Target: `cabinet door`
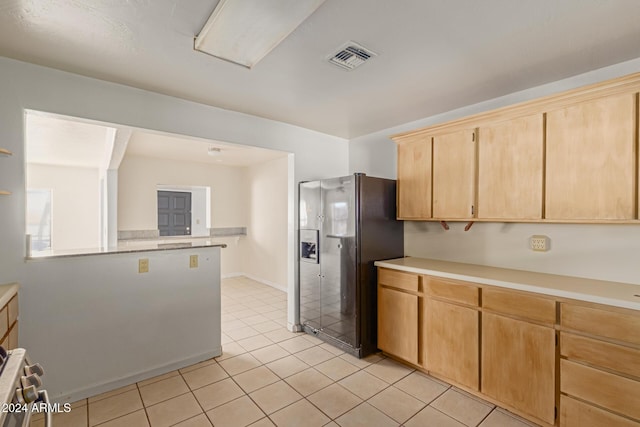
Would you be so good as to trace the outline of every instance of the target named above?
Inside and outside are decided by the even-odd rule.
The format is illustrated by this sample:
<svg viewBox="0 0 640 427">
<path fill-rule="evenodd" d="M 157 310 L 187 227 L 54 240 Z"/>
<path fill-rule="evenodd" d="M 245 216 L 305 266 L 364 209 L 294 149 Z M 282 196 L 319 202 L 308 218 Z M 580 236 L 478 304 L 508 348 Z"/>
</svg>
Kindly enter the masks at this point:
<svg viewBox="0 0 640 427">
<path fill-rule="evenodd" d="M 464 219 L 473 217 L 475 190 L 475 134 L 474 130 L 465 130 L 435 137 L 433 141 L 433 217 L 445 219 Z"/>
<path fill-rule="evenodd" d="M 383 287 L 378 287 L 378 347 L 385 352 L 398 357 L 414 364 L 418 364 L 418 296 Z"/>
<path fill-rule="evenodd" d="M 478 147 L 478 204 L 477 217 L 489 219 L 542 219 L 543 159 L 543 146 L 544 138 L 542 113 L 505 122 L 492 126 L 479 128 Z"/>
<path fill-rule="evenodd" d="M 553 328 L 541 326 L 489 313 L 482 312 L 482 362 L 481 384 L 483 393 L 514 408 L 550 424 L 555 422 L 555 332 Z"/>
<path fill-rule="evenodd" d="M 431 137 L 419 136 L 410 139 L 399 141 L 397 149 L 398 155 L 397 185 L 398 191 L 398 198 L 397 203 L 399 219 L 426 219 L 432 217 L 431 204 L 431 195 L 432 187 L 431 183 L 432 149 Z"/>
<path fill-rule="evenodd" d="M 635 163 L 635 95 L 627 94 L 603 98 L 547 113 L 546 174 L 546 218 L 551 219 L 610 220 L 633 219 L 635 215 L 635 182 L 636 178 Z"/>
<path fill-rule="evenodd" d="M 479 312 L 473 309 L 426 298 L 425 303 L 423 321 L 424 338 L 423 340 L 425 368 L 429 370 L 475 390 L 479 389 Z"/>
</svg>

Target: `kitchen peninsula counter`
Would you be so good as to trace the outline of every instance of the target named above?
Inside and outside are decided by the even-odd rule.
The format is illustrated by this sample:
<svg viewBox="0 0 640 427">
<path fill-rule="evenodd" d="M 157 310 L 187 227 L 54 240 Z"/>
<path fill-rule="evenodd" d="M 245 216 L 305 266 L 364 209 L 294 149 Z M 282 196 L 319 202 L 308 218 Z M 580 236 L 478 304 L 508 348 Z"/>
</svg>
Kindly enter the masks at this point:
<svg viewBox="0 0 640 427">
<path fill-rule="evenodd" d="M 13 296 L 17 294 L 20 287 L 18 283 L 10 283 L 8 284 L 0 285 L 0 308 L 4 307 L 13 297 Z"/>
<path fill-rule="evenodd" d="M 454 279 L 481 284 L 537 293 L 552 296 L 608 305 L 616 307 L 640 310 L 640 285 L 591 279 L 486 266 L 438 260 L 409 257 L 374 262 L 376 266 L 419 274 Z"/>
<path fill-rule="evenodd" d="M 178 238 L 172 237 L 167 238 L 124 240 L 119 241 L 117 247 L 107 248 L 90 248 L 84 249 L 62 250 L 35 251 L 25 258 L 29 260 L 33 260 L 49 258 L 72 257 L 94 255 L 99 255 L 125 253 L 187 249 L 214 247 L 226 248 L 227 244 L 216 241 L 215 238 L 207 237 L 194 237 L 188 238 L 182 237 Z"/>
</svg>

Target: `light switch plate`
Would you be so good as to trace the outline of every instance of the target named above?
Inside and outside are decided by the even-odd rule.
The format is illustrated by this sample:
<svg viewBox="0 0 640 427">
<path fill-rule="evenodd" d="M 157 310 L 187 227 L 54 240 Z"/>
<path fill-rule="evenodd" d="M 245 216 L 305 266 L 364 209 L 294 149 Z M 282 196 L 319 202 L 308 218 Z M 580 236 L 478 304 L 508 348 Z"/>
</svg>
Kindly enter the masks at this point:
<svg viewBox="0 0 640 427">
<path fill-rule="evenodd" d="M 149 260 L 145 258 L 141 259 L 139 259 L 139 273 L 148 273 L 149 271 Z"/>
<path fill-rule="evenodd" d="M 190 268 L 197 268 L 198 266 L 198 255 L 191 255 L 190 258 Z"/>
</svg>

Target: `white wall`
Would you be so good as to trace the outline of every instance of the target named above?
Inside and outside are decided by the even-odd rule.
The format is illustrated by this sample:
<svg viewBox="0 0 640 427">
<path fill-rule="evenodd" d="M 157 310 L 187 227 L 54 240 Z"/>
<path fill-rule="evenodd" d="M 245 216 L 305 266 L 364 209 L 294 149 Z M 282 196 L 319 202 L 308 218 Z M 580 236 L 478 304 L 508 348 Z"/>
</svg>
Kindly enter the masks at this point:
<svg viewBox="0 0 640 427">
<path fill-rule="evenodd" d="M 30 164 L 27 170 L 27 187 L 37 189 L 52 189 L 52 249 L 58 250 L 75 249 L 96 249 L 100 247 L 101 238 L 100 231 L 100 189 L 99 170 L 95 168 L 87 168 L 34 164 Z"/>
<path fill-rule="evenodd" d="M 228 245 L 222 252 L 221 261 L 221 272 L 223 278 L 239 276 L 245 275 L 245 266 L 247 262 L 245 261 L 246 253 L 247 240 L 246 236 L 230 236 L 226 237 L 215 237 L 214 241 Z"/>
<path fill-rule="evenodd" d="M 223 227 L 246 226 L 248 219 L 248 209 L 246 197 L 238 197 L 238 194 L 246 195 L 246 174 L 243 168 L 192 162 L 186 162 L 130 155 L 126 155 L 119 168 L 118 191 L 118 222 L 120 230 L 157 230 L 157 185 L 188 186 L 211 187 L 211 203 L 212 227 Z"/>
<path fill-rule="evenodd" d="M 136 262 L 140 254 L 89 256 L 40 262 L 24 262 L 25 246 L 25 207 L 24 108 L 134 127 L 273 149 L 294 154 L 293 182 L 343 175 L 348 172 L 348 145 L 345 140 L 287 124 L 205 105 L 5 58 L 0 58 L 0 118 L 0 145 L 12 151 L 15 156 L 0 159 L 0 186 L 14 193 L 10 196 L 0 198 L 0 283 L 20 282 L 20 343 L 52 374 L 46 379 L 47 388 L 59 395 L 108 380 L 114 374 L 100 369 L 96 377 L 84 378 L 84 372 L 104 364 L 119 363 L 122 369 L 134 374 L 149 352 L 128 336 L 126 343 L 129 350 L 140 353 L 114 361 L 110 360 L 123 342 L 123 335 L 131 328 L 101 328 L 96 334 L 92 326 L 97 323 L 117 322 L 111 302 L 117 301 L 133 309 L 136 301 L 143 301 L 144 294 L 152 298 L 156 288 L 142 285 L 141 275 L 118 273 L 127 269 L 127 263 Z M 172 364 L 178 351 L 184 359 L 189 357 L 180 346 L 180 330 L 165 325 L 148 338 L 154 345 L 156 357 L 148 367 Z M 215 303 L 184 292 L 179 281 L 170 281 L 162 300 L 154 309 L 172 311 L 170 299 L 188 298 L 191 305 Z M 289 295 L 289 322 L 296 322 L 298 317 L 294 302 L 298 298 L 293 258 L 290 252 L 287 279 Z M 288 231 L 289 247 L 295 247 L 294 218 L 297 213 L 296 195 L 289 203 L 292 215 Z M 204 326 L 194 321 L 199 333 L 215 333 L 218 325 Z M 81 349 L 82 358 L 66 358 L 76 347 Z M 59 327 L 64 327 L 51 339 L 46 339 L 46 333 Z M 195 348 L 197 336 L 189 335 L 189 343 Z M 74 379 L 84 384 L 71 384 L 62 378 Z M 79 305 L 90 311 L 79 316 Z M 99 340 L 101 345 L 92 350 L 92 345 Z M 294 188 L 291 178 L 288 185 Z"/>
<path fill-rule="evenodd" d="M 286 289 L 287 277 L 287 188 L 287 167 L 288 161 L 287 157 L 283 157 L 252 166 L 247 168 L 248 200 L 250 216 L 248 226 L 248 233 L 244 259 L 244 271 L 248 276 L 282 289 Z"/>
<path fill-rule="evenodd" d="M 120 229 L 157 229 L 156 185 L 161 184 L 179 186 L 207 186 L 211 188 L 212 227 L 247 227 L 248 236 L 214 239 L 229 245 L 222 253 L 222 273 L 223 277 L 243 274 L 283 290 L 287 290 L 287 273 L 288 179 L 287 156 L 247 167 L 238 167 L 192 162 L 183 162 L 139 156 L 125 155 L 119 171 L 119 219 Z"/>
<path fill-rule="evenodd" d="M 185 162 L 131 155 L 125 155 L 119 169 L 119 185 L 118 222 L 120 230 L 157 230 L 157 185 L 190 186 L 211 187 L 210 207 L 212 227 L 247 227 L 249 222 L 249 214 L 247 168 L 192 162 Z M 229 247 L 222 252 L 221 269 L 223 277 L 244 273 L 245 239 L 215 238 Z M 201 218 L 201 226 L 205 226 L 206 218 Z"/>
<path fill-rule="evenodd" d="M 444 232 L 438 223 L 406 221 L 405 226 L 405 255 L 439 259 L 583 277 L 640 284 L 637 256 L 640 252 L 640 225 L 521 224 L 475 223 L 469 232 L 463 232 L 463 223 L 450 223 L 451 230 Z M 391 135 L 501 107 L 640 71 L 640 58 L 634 60 L 597 70 L 577 76 L 466 107 L 350 140 L 349 172 L 363 172 L 373 176 L 396 178 L 396 146 L 388 137 Z M 544 234 L 551 238 L 551 250 L 546 253 L 537 253 L 528 249 L 528 237 L 534 234 Z"/>
<path fill-rule="evenodd" d="M 193 236 L 209 236 L 209 230 L 207 226 L 207 223 L 211 224 L 210 216 L 211 208 L 210 210 L 211 199 L 206 196 L 208 192 L 206 187 L 201 187 L 197 188 L 194 188 L 190 190 L 192 194 L 192 223 L 191 228 Z"/>
</svg>

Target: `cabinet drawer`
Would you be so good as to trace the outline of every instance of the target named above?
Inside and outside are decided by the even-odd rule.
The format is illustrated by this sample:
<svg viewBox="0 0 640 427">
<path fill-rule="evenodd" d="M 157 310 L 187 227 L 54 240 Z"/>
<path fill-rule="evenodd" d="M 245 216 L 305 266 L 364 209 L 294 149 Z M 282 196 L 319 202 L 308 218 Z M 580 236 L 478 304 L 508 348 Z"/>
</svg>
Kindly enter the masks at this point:
<svg viewBox="0 0 640 427">
<path fill-rule="evenodd" d="M 8 319 L 9 325 L 11 325 L 17 320 L 18 314 L 18 298 L 17 293 L 9 302 L 7 305 L 8 311 Z"/>
<path fill-rule="evenodd" d="M 562 327 L 629 343 L 640 345 L 640 314 L 634 315 L 588 307 L 567 303 L 561 303 L 561 317 L 560 322 Z"/>
<path fill-rule="evenodd" d="M 554 324 L 556 320 L 556 304 L 554 300 L 531 295 L 524 294 L 513 291 L 507 291 L 490 288 L 485 288 L 482 292 L 482 307 L 489 310 L 544 323 Z"/>
<path fill-rule="evenodd" d="M 640 382 L 625 378 L 566 360 L 561 360 L 561 383 L 560 387 L 562 392 L 618 413 L 640 420 L 640 407 L 639 403 L 640 389 Z"/>
<path fill-rule="evenodd" d="M 415 274 L 398 271 L 384 268 L 380 268 L 378 272 L 378 282 L 383 285 L 413 292 L 418 292 L 419 286 L 419 276 Z"/>
<path fill-rule="evenodd" d="M 425 292 L 431 296 L 438 297 L 460 303 L 477 307 L 479 303 L 479 288 L 476 286 L 462 282 L 455 281 L 431 276 L 423 276 L 426 284 L 425 287 Z"/>
<path fill-rule="evenodd" d="M 569 333 L 561 332 L 561 355 L 571 359 L 585 362 L 589 364 L 602 367 L 622 373 L 640 378 L 640 350 L 596 340 L 576 335 Z"/>
<path fill-rule="evenodd" d="M 573 399 L 570 397 L 562 395 L 560 402 L 560 427 L 601 427 L 605 426 L 610 427 L 640 427 L 640 424 L 612 413 Z"/>
<path fill-rule="evenodd" d="M 7 312 L 8 310 L 6 306 L 0 310 L 0 339 L 2 339 L 8 330 L 9 325 L 8 320 Z"/>
</svg>

